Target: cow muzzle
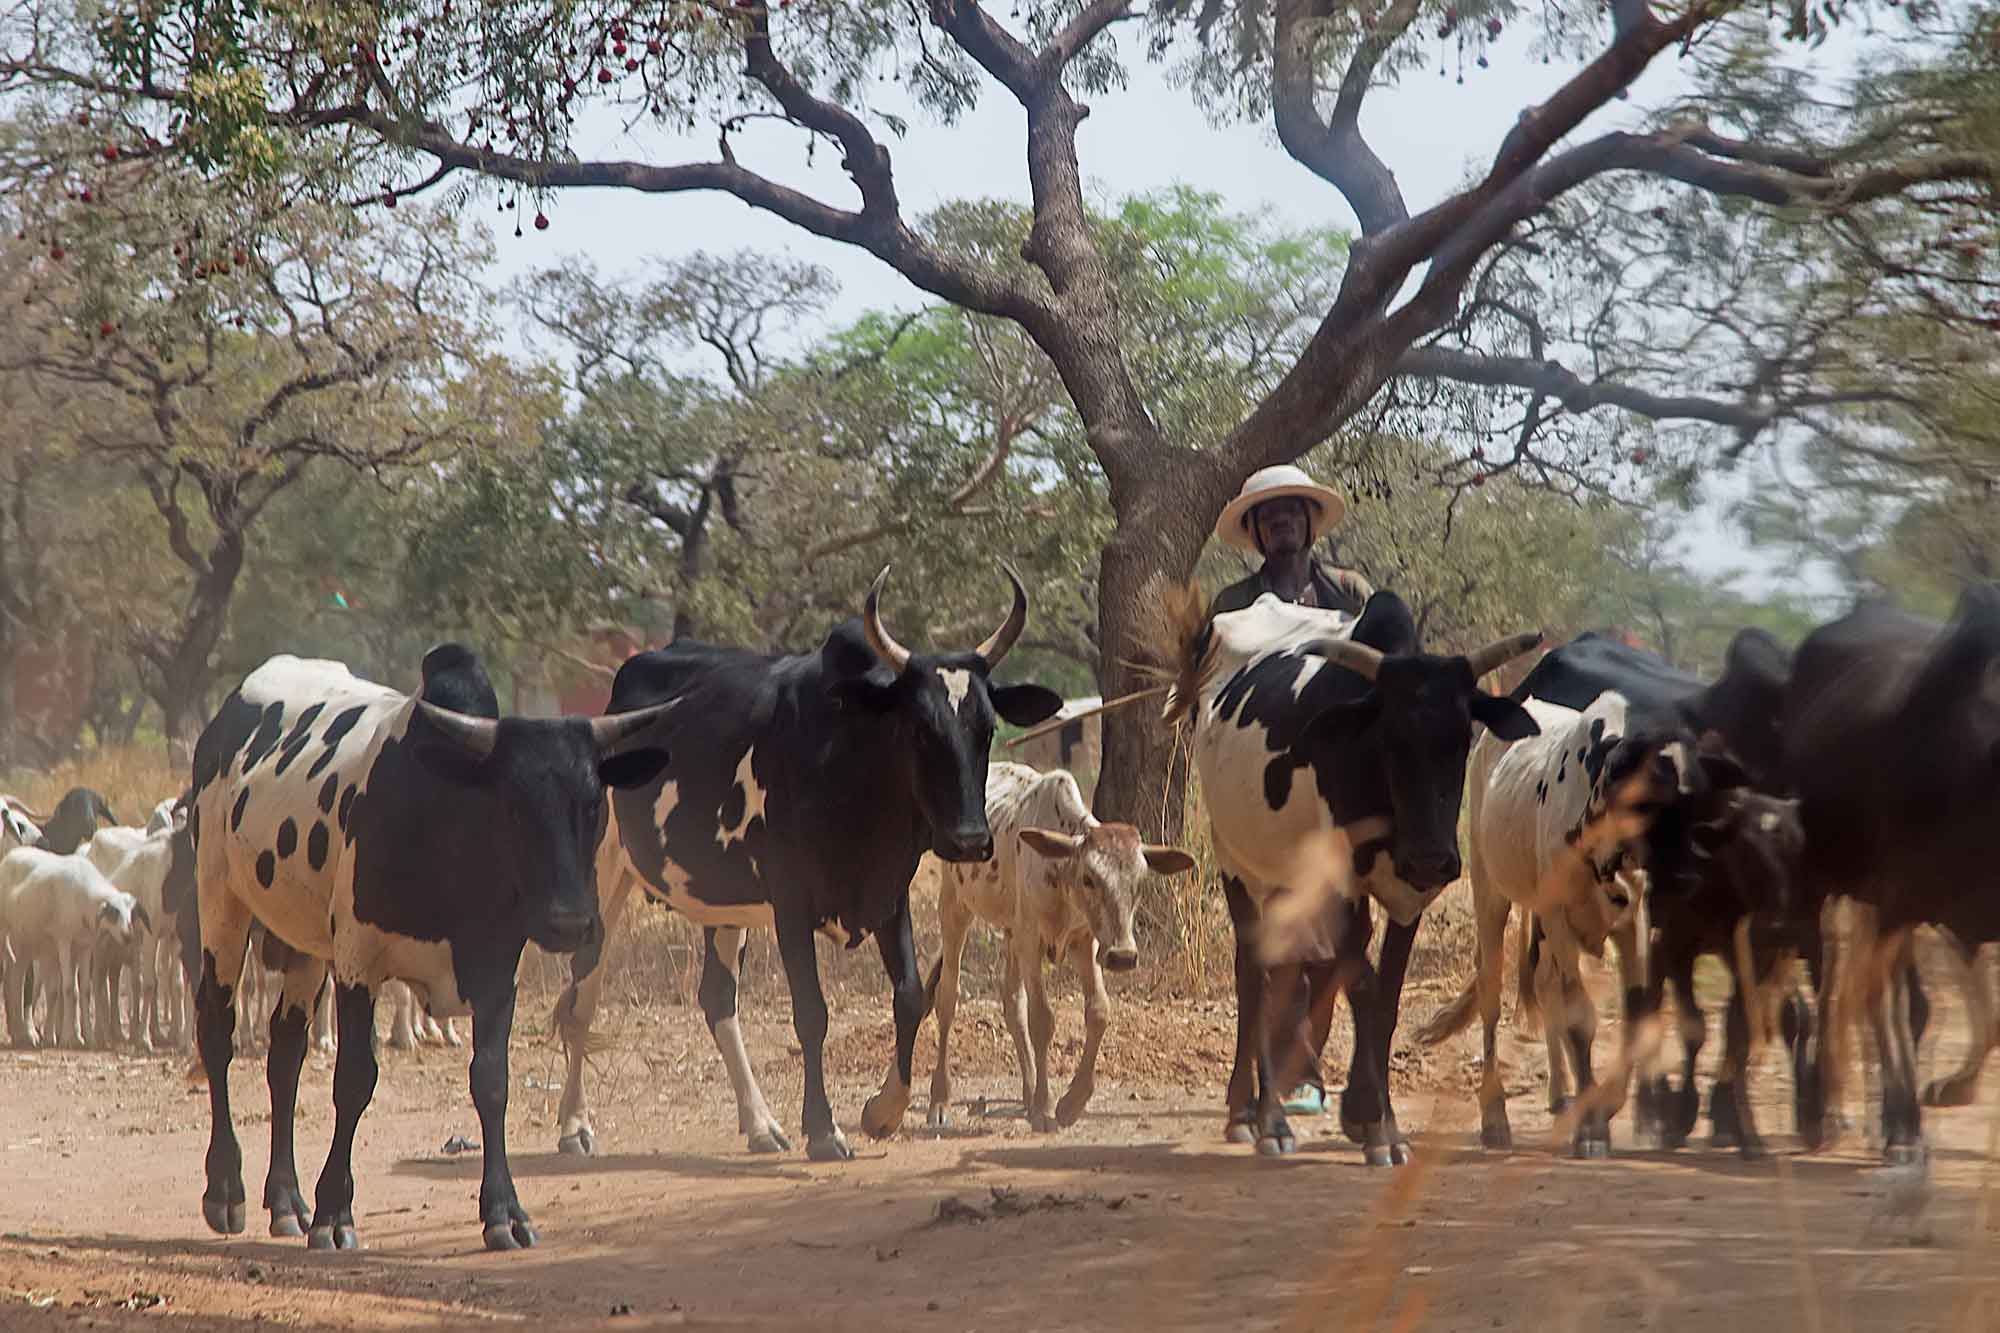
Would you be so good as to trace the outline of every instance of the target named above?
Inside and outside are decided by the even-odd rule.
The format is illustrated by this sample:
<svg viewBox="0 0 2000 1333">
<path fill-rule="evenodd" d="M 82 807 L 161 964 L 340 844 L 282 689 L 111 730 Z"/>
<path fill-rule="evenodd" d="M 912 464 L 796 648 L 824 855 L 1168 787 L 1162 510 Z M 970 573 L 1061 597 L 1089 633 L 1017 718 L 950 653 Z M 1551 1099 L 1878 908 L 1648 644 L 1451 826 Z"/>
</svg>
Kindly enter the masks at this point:
<svg viewBox="0 0 2000 1333">
<path fill-rule="evenodd" d="M 1394 866 L 1397 877 L 1418 890 L 1427 892 L 1447 885 L 1459 877 L 1461 869 L 1460 858 L 1454 848 L 1433 852 L 1417 852 L 1394 857 Z"/>
<path fill-rule="evenodd" d="M 990 829 L 984 826 L 954 829 L 937 837 L 935 849 L 937 855 L 946 862 L 961 863 L 984 862 L 992 859 L 994 848 Z"/>
<path fill-rule="evenodd" d="M 595 912 L 583 911 L 557 910 L 549 913 L 534 936 L 535 943 L 546 951 L 556 953 L 574 953 L 592 940 L 598 928 L 598 918 Z"/>
<path fill-rule="evenodd" d="M 1131 972 L 1136 969 L 1138 962 L 1138 952 L 1135 945 L 1121 945 L 1106 948 L 1101 951 L 1099 961 L 1106 971 L 1117 973 Z"/>
</svg>

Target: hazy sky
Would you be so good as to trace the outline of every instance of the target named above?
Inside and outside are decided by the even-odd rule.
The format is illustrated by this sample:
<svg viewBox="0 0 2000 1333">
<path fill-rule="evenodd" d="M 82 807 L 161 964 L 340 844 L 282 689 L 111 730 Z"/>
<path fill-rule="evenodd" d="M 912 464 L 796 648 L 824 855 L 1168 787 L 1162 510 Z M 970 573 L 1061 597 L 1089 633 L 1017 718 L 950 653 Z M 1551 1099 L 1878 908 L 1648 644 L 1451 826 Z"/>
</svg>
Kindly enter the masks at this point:
<svg viewBox="0 0 2000 1333">
<path fill-rule="evenodd" d="M 1238 211 L 1267 210 L 1281 225 L 1357 227 L 1340 194 L 1285 155 L 1268 124 L 1215 126 L 1155 67 L 1135 58 L 1130 88 L 1088 99 L 1091 113 L 1079 132 L 1079 154 L 1088 187 L 1103 200 L 1180 183 L 1219 194 Z M 633 272 L 650 260 L 701 250 L 725 252 L 747 247 L 818 262 L 837 275 L 842 293 L 828 317 L 840 321 L 870 308 L 910 308 L 930 299 L 877 259 L 858 249 L 820 239 L 722 194 L 694 193 L 658 196 L 608 189 L 564 191 L 549 203 L 550 229 L 513 238 L 510 215 L 502 215 L 498 247 L 504 277 L 584 254 L 605 274 Z M 1446 78 L 1429 71 L 1374 95 L 1363 109 L 1362 130 L 1397 176 L 1412 212 L 1436 202 L 1487 162 L 1521 109 L 1548 97 L 1575 69 L 1559 61 L 1549 66 L 1528 54 L 1530 24 L 1520 24 L 1494 45 L 1488 70 L 1467 61 L 1461 86 L 1455 55 Z M 897 141 L 876 127 L 889 146 L 904 214 L 911 219 L 946 200 L 980 196 L 1029 197 L 1024 152 L 1025 115 L 1003 90 L 991 85 L 972 114 L 950 128 L 935 127 L 913 113 L 908 137 Z M 852 185 L 823 144 L 810 167 L 798 132 L 769 127 L 732 138 L 742 164 L 843 208 L 858 202 Z M 608 113 L 588 121 L 577 147 L 593 157 L 632 157 L 654 163 L 714 160 L 715 140 L 666 134 L 649 124 L 629 133 Z M 1776 561 L 1752 550 L 1715 513 L 1690 516 L 1688 557 L 1705 570 L 1750 566 L 1763 578 L 1777 575 Z M 1629 101 L 1610 103 L 1581 129 L 1586 134 L 1627 125 L 1684 86 L 1675 59 L 1663 56 L 1634 87 Z M 903 110 L 894 85 L 883 85 L 882 105 Z M 1751 484 L 1764 466 L 1750 463 L 1732 485 Z"/>
</svg>

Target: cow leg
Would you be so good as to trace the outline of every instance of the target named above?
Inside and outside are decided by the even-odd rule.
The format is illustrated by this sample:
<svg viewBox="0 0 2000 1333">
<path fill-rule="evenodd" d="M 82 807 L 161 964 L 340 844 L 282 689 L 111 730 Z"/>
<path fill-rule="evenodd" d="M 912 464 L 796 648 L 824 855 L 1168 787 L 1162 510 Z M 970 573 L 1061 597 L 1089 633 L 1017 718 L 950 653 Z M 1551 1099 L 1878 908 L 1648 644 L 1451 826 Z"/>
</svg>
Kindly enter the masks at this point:
<svg viewBox="0 0 2000 1333">
<path fill-rule="evenodd" d="M 1372 927 L 1367 900 L 1352 903 L 1350 918 L 1342 932 L 1336 964 L 1346 980 L 1346 988 L 1354 1020 L 1356 1056 L 1342 1100 L 1343 1131 L 1363 1146 L 1366 1165 L 1385 1166 L 1409 1161 L 1407 1145 L 1398 1146 L 1387 1086 L 1383 1029 L 1388 1020 L 1381 981 L 1366 954 Z M 1384 936 L 1384 959 L 1389 960 L 1391 938 Z M 1406 961 L 1408 944 L 1402 945 Z"/>
<path fill-rule="evenodd" d="M 1665 1119 L 1662 1125 L 1662 1144 L 1670 1149 L 1684 1146 L 1692 1134 L 1699 1116 L 1699 1097 L 1696 1081 L 1697 1063 L 1706 1037 L 1706 1017 L 1696 998 L 1694 988 L 1695 950 L 1683 945 L 1664 961 L 1675 990 L 1675 999 L 1683 1050 L 1681 1082 L 1664 1100 Z"/>
<path fill-rule="evenodd" d="M 900 1128 L 912 1096 L 914 1042 L 925 1011 L 922 979 L 917 966 L 908 893 L 902 896 L 895 918 L 877 934 L 878 948 L 892 991 L 892 1007 L 896 1036 L 895 1065 L 880 1090 L 863 1104 L 861 1128 L 873 1139 L 887 1138 Z"/>
<path fill-rule="evenodd" d="M 1066 1128 L 1074 1124 L 1083 1114 L 1094 1092 L 1095 1067 L 1101 1043 L 1109 1022 L 1109 1001 L 1101 965 L 1098 960 L 1095 939 L 1080 935 L 1071 947 L 1071 961 L 1083 991 L 1085 1040 L 1079 1063 L 1065 1092 L 1056 1107 L 1055 1118 L 1057 1125 Z"/>
<path fill-rule="evenodd" d="M 1296 1151 L 1296 1138 L 1284 1114 L 1282 1100 L 1285 1089 L 1291 1088 L 1300 1072 L 1299 1050 L 1302 1027 L 1293 1011 L 1292 1001 L 1302 983 L 1302 965 L 1290 961 L 1266 969 L 1260 999 L 1257 1104 L 1257 1153 L 1266 1156 L 1286 1155 Z"/>
<path fill-rule="evenodd" d="M 1028 1116 L 1033 1105 L 1039 1063 L 1028 1039 L 1027 1020 L 1027 995 L 1022 966 L 1015 947 L 1015 932 L 1009 931 L 1003 941 L 1004 961 L 1001 989 L 1002 1014 L 1015 1048 L 1022 1085 L 1022 1104 L 1024 1117 Z"/>
<path fill-rule="evenodd" d="M 955 892 L 954 874 L 947 872 L 942 879 L 939 902 L 941 950 L 928 997 L 936 1018 L 938 1037 L 927 1119 L 927 1124 L 939 1128 L 947 1122 L 951 1091 L 949 1040 L 959 998 L 962 954 L 972 917 Z M 1012 1013 L 1012 992 L 1003 997 L 1003 1012 Z M 1017 1046 L 1017 1055 L 1025 1067 L 1026 1053 L 1025 1042 Z"/>
<path fill-rule="evenodd" d="M 1380 1101 L 1393 1164 L 1409 1162 L 1409 1146 L 1396 1121 L 1388 1076 L 1390 1052 L 1399 1018 L 1401 993 L 1416 932 L 1422 918 L 1405 926 L 1388 921 L 1374 980 L 1373 1071 L 1379 1082 Z M 1361 1047 L 1357 1033 L 1355 1053 L 1342 1103 L 1344 1128 L 1351 1122 L 1363 1128 L 1362 1142 L 1367 1141 L 1366 1115 L 1372 1104 L 1354 1092 L 1359 1087 L 1365 1088 L 1368 1072 L 1360 1062 Z M 1368 910 L 1364 902 L 1357 907 L 1364 916 Z M 1329 1014 L 1333 996 L 1327 996 Z"/>
<path fill-rule="evenodd" d="M 1979 963 L 1977 947 L 1969 948 L 1954 932 L 1940 929 L 1940 933 L 1949 947 L 1945 952 L 1954 974 L 1953 979 L 1964 1001 L 1970 1040 L 1965 1060 L 1956 1072 L 1927 1086 L 1923 1094 L 1924 1104 L 1934 1106 L 1964 1106 L 1972 1103 L 1977 1083 L 1995 1038 L 1993 998 Z"/>
<path fill-rule="evenodd" d="M 229 1100 L 228 1067 L 234 1053 L 235 991 L 242 978 L 250 920 L 247 910 L 226 895 L 213 895 L 203 903 L 200 922 L 202 977 L 196 998 L 196 1042 L 208 1084 L 211 1109 L 211 1134 L 205 1162 L 206 1185 L 202 1201 L 203 1217 L 210 1229 L 221 1234 L 239 1234 L 246 1228 L 247 1214 L 240 1145 L 234 1133 Z"/>
<path fill-rule="evenodd" d="M 1743 978 L 1737 976 L 1726 1016 L 1725 1056 L 1722 1077 L 1711 1091 L 1710 1119 L 1714 1131 L 1711 1143 L 1716 1148 L 1735 1146 L 1745 1160 L 1758 1160 L 1770 1155 L 1756 1126 L 1748 1092 L 1749 1050 L 1748 1005 L 1760 1002 L 1753 980 L 1747 987 Z"/>
<path fill-rule="evenodd" d="M 280 999 L 271 1021 L 267 1077 L 272 1113 L 271 1153 L 263 1197 L 264 1207 L 270 1213 L 269 1234 L 274 1237 L 294 1238 L 303 1236 L 310 1216 L 301 1192 L 295 1157 L 294 1130 L 300 1072 L 307 1054 L 308 1026 L 328 970 L 325 961 L 295 954 L 286 971 Z"/>
<path fill-rule="evenodd" d="M 516 1002 L 515 976 L 519 960 L 519 946 L 487 976 L 474 984 L 470 1085 L 483 1136 L 483 1168 L 479 1202 L 484 1244 L 488 1250 L 505 1251 L 535 1246 L 538 1237 L 519 1201 L 512 1178 L 506 1143 L 506 1117 L 509 1083 L 509 1043 Z M 366 1029 L 372 1034 L 372 1017 Z M 342 1053 L 347 1044 L 342 1033 Z"/>
<path fill-rule="evenodd" d="M 799 1039 L 804 1065 L 804 1087 L 802 1099 L 802 1128 L 806 1136 L 808 1159 L 819 1161 L 849 1161 L 853 1155 L 833 1117 L 824 1082 L 823 1051 L 828 1022 L 828 1014 L 817 966 L 813 927 L 796 908 L 775 913 L 778 942 L 792 1000 L 795 1034 Z"/>
<path fill-rule="evenodd" d="M 1051 1046 L 1055 1024 L 1053 1009 L 1047 994 L 1046 978 L 1037 940 L 1027 933 L 1016 931 L 1012 942 L 1016 965 L 1025 989 L 1028 1033 L 1036 1070 L 1035 1083 L 1028 1100 L 1027 1120 L 1035 1132 L 1049 1132 L 1057 1127 L 1050 1109 L 1051 1096 L 1049 1067 Z"/>
<path fill-rule="evenodd" d="M 742 1038 L 738 1009 L 740 968 L 747 953 L 747 933 L 739 927 L 705 929 L 703 969 L 698 992 L 704 1015 L 736 1097 L 740 1132 L 746 1135 L 748 1151 L 757 1155 L 791 1150 L 792 1145 L 769 1108 L 757 1082 Z M 586 1140 L 581 1146 L 588 1152 L 593 1145 Z M 587 1121 L 581 1131 L 588 1134 Z"/>
<path fill-rule="evenodd" d="M 595 1151 L 595 1137 L 587 1102 L 584 1061 L 590 1050 L 590 1030 L 601 995 L 606 970 L 600 964 L 610 947 L 638 885 L 638 877 L 621 852 L 614 820 L 599 847 L 597 868 L 602 926 L 594 946 L 588 944 L 571 957 L 572 978 L 555 1006 L 553 1022 L 565 1053 L 567 1067 L 563 1093 L 558 1110 L 560 1154 L 590 1156 Z M 703 985 L 707 983 L 708 958 L 704 959 Z M 776 1148 L 759 1149 L 753 1137 L 752 1151 L 772 1151 Z M 734 994 L 732 982 L 730 1010 L 733 1022 Z M 722 1054 L 727 1067 L 731 1056 L 725 1048 Z M 711 1033 L 715 1034 L 715 1020 L 710 1018 Z M 766 1121 L 776 1128 L 766 1109 Z"/>
<path fill-rule="evenodd" d="M 1510 1150 L 1513 1146 L 1497 1052 L 1497 1032 L 1501 1011 L 1505 935 L 1513 904 L 1501 894 L 1483 891 L 1475 879 L 1473 888 L 1476 925 L 1475 983 L 1482 1025 L 1482 1074 L 1480 1092 L 1482 1146 L 1493 1150 Z"/>
<path fill-rule="evenodd" d="M 1882 952 L 1889 962 L 1874 1009 L 1881 1070 L 1885 1159 L 1901 1165 L 1923 1160 L 1921 1110 L 1916 1083 L 1915 1043 L 1910 1030 L 1910 994 L 1908 961 L 1912 935 L 1907 928 L 1886 939 Z"/>
<path fill-rule="evenodd" d="M 1235 954 L 1234 974 L 1237 1005 L 1237 1027 L 1235 1055 L 1226 1093 L 1226 1140 L 1235 1144 L 1256 1142 L 1254 1102 L 1257 1096 L 1256 1075 L 1266 977 L 1253 940 L 1258 910 L 1240 880 L 1226 874 L 1223 880 L 1225 899 L 1231 920 Z"/>
<path fill-rule="evenodd" d="M 388 1045 L 391 1049 L 401 1051 L 413 1050 L 417 1044 L 413 1018 L 415 1007 L 414 992 L 401 981 L 385 983 L 383 988 L 390 1002 L 391 1016 Z"/>
<path fill-rule="evenodd" d="M 333 1085 L 335 1123 L 330 1149 L 316 1188 L 315 1208 L 307 1237 L 309 1250 L 358 1249 L 359 1241 L 353 1217 L 352 1143 L 359 1120 L 371 1100 L 378 1074 L 374 1027 L 375 995 L 366 985 L 336 984 L 335 1001 L 339 1033 Z M 481 1111 L 482 1129 L 487 1136 L 488 1161 L 493 1153 L 492 1130 Z M 475 1101 L 480 1078 L 474 1071 Z"/>
</svg>

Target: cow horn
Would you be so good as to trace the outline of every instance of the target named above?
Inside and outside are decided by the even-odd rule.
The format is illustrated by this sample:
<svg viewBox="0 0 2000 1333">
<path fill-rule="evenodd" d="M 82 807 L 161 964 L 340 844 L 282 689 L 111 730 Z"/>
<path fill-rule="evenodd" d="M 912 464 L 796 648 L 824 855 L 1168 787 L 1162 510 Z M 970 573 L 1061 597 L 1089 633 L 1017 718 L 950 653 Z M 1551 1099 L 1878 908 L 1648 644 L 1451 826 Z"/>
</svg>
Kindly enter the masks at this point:
<svg viewBox="0 0 2000 1333">
<path fill-rule="evenodd" d="M 49 821 L 50 815 L 34 811 L 22 801 L 10 796 L 0 796 L 0 800 L 5 802 L 9 806 L 24 817 L 37 824 L 44 824 Z"/>
<path fill-rule="evenodd" d="M 1385 655 L 1370 646 L 1347 639 L 1323 639 L 1309 645 L 1307 651 L 1323 658 L 1331 664 L 1346 668 L 1371 681 L 1375 680 Z"/>
<path fill-rule="evenodd" d="M 1023 582 L 1014 568 L 1004 559 L 1000 563 L 1012 587 L 1013 603 L 1007 618 L 995 632 L 975 649 L 976 654 L 984 660 L 989 669 L 997 666 L 1010 650 L 1025 627 L 1028 612 L 1029 600 Z"/>
<path fill-rule="evenodd" d="M 498 722 L 492 719 L 477 717 L 441 707 L 419 699 L 418 708 L 430 724 L 470 754 L 482 759 L 491 755 L 497 740 Z"/>
<path fill-rule="evenodd" d="M 864 632 L 873 651 L 900 676 L 908 668 L 911 653 L 893 638 L 882 623 L 879 611 L 879 596 L 891 566 L 885 565 L 875 578 L 865 599 L 863 615 Z"/>
<path fill-rule="evenodd" d="M 1540 630 L 1526 632 L 1499 639 L 1466 656 L 1466 660 L 1476 679 L 1538 646 L 1544 639 Z"/>
<path fill-rule="evenodd" d="M 674 707 L 678 700 L 671 701 L 628 712 L 590 718 L 590 725 L 593 739 L 601 753 L 608 754 L 662 718 Z"/>
</svg>

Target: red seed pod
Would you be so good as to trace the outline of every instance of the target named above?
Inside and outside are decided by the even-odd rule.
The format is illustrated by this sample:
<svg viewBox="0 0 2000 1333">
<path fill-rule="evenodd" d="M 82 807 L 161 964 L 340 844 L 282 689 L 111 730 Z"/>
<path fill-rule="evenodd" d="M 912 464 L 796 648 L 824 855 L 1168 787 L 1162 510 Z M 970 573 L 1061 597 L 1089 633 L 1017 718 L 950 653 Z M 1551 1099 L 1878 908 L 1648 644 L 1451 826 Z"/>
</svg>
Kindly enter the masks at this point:
<svg viewBox="0 0 2000 1333">
<path fill-rule="evenodd" d="M 547 230 L 550 224 L 548 217 L 544 213 L 538 212 L 535 217 L 533 223 L 536 230 L 541 231 Z"/>
</svg>

